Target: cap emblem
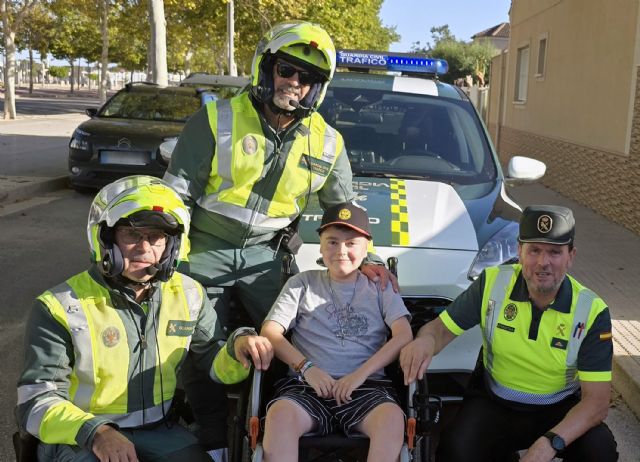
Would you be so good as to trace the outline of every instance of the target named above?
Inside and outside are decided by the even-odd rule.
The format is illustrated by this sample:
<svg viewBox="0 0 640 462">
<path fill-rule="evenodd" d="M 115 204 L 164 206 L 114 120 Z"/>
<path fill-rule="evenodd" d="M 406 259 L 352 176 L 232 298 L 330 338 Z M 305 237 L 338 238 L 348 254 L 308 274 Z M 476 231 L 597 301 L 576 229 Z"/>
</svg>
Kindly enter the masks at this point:
<svg viewBox="0 0 640 462">
<path fill-rule="evenodd" d="M 553 224 L 553 222 L 552 218 L 548 215 L 541 215 L 538 219 L 537 224 L 537 228 L 539 232 L 545 234 L 550 232 L 552 228 Z"/>
<path fill-rule="evenodd" d="M 341 220 L 349 220 L 351 217 L 351 211 L 345 208 L 339 211 L 338 216 Z"/>
</svg>

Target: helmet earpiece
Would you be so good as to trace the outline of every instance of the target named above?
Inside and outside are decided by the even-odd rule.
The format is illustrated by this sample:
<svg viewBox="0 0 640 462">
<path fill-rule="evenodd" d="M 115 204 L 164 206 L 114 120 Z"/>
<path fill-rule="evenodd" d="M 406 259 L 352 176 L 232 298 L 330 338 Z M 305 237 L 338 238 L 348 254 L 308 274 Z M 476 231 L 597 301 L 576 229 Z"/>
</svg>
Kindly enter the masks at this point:
<svg viewBox="0 0 640 462">
<path fill-rule="evenodd" d="M 112 245 L 109 247 L 105 247 L 105 253 L 102 259 L 99 267 L 102 274 L 106 277 L 115 277 L 120 275 L 124 269 L 124 260 L 121 251 L 117 245 Z"/>
</svg>

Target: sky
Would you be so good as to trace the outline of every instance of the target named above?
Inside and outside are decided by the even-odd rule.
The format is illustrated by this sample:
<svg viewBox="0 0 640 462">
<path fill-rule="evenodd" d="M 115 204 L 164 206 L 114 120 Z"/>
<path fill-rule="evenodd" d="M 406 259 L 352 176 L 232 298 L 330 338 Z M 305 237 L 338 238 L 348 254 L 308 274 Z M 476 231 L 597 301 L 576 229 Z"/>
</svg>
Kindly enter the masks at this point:
<svg viewBox="0 0 640 462">
<path fill-rule="evenodd" d="M 384 0 L 380 14 L 383 25 L 388 26 L 396 26 L 396 32 L 401 35 L 401 40 L 390 45 L 390 51 L 403 52 L 409 52 L 413 42 L 420 41 L 422 46 L 426 46 L 427 42 L 432 42 L 430 28 L 448 24 L 451 32 L 459 40 L 470 41 L 472 35 L 503 22 L 509 22 L 508 12 L 511 4 L 511 0 L 409 0 Z"/>
</svg>

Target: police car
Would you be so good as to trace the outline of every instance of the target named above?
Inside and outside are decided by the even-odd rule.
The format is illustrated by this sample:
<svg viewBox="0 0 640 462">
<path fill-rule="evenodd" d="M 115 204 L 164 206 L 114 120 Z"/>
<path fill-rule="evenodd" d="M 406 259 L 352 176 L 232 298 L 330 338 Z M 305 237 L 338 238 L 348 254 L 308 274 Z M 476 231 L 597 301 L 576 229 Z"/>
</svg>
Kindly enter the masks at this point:
<svg viewBox="0 0 640 462">
<path fill-rule="evenodd" d="M 513 261 L 517 258 L 517 237 L 520 208 L 506 193 L 506 181 L 532 181 L 544 175 L 545 165 L 537 160 L 520 157 L 513 157 L 505 177 L 486 129 L 471 102 L 461 89 L 437 80 L 448 68 L 446 61 L 406 54 L 388 54 L 354 51 L 338 51 L 338 66 L 349 68 L 348 72 L 336 72 L 318 112 L 343 135 L 354 177 L 353 182 L 359 204 L 366 208 L 370 217 L 376 253 L 385 260 L 397 256 L 399 280 L 402 294 L 408 307 L 424 321 L 434 317 L 472 282 L 485 267 Z M 431 364 L 430 372 L 468 372 L 474 369 L 480 343 L 480 331 L 476 328 L 452 342 Z M 319 242 L 316 231 L 323 213 L 316 200 L 304 211 L 299 230 L 305 243 L 296 258 L 301 270 L 318 268 Z"/>
</svg>

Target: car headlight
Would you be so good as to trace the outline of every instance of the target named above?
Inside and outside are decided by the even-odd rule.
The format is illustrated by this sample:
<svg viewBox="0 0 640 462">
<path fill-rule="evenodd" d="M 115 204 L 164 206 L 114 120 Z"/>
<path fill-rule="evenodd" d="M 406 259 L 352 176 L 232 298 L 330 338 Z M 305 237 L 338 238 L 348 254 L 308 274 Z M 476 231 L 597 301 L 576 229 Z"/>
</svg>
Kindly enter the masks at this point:
<svg viewBox="0 0 640 462">
<path fill-rule="evenodd" d="M 79 129 L 76 129 L 73 134 L 70 143 L 70 148 L 81 150 L 89 150 L 89 143 L 87 139 L 84 139 L 90 135 L 89 133 Z"/>
<path fill-rule="evenodd" d="M 472 265 L 468 273 L 468 278 L 472 280 L 476 279 L 485 268 L 502 264 L 516 262 L 518 258 L 518 241 L 519 225 L 515 222 L 510 222 L 490 239 L 479 252 Z"/>
<path fill-rule="evenodd" d="M 173 137 L 169 138 L 165 138 L 159 146 L 159 151 L 162 159 L 169 165 L 171 159 L 172 153 L 177 143 L 178 139 L 177 137 Z"/>
</svg>

